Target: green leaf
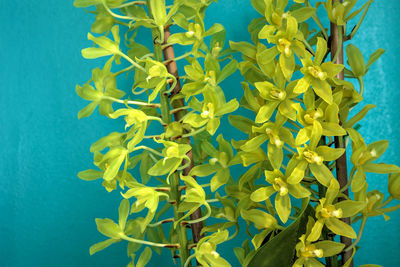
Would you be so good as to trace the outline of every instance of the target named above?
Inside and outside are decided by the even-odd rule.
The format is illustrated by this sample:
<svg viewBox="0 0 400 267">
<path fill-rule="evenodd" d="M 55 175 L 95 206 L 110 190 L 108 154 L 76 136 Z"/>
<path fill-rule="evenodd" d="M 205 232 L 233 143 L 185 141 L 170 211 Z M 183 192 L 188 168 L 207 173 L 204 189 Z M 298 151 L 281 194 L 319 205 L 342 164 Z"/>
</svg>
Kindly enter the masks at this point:
<svg viewBox="0 0 400 267">
<path fill-rule="evenodd" d="M 98 179 L 103 177 L 103 171 L 91 170 L 86 170 L 78 173 L 78 177 L 83 180 L 90 181 Z"/>
<path fill-rule="evenodd" d="M 113 238 L 119 239 L 120 238 L 120 234 L 123 233 L 120 228 L 119 225 L 110 219 L 106 218 L 107 219 L 102 219 L 97 218 L 95 221 L 97 225 L 97 228 L 99 232 L 108 237 Z"/>
<path fill-rule="evenodd" d="M 299 23 L 305 21 L 311 17 L 311 16 L 315 14 L 316 10 L 315 8 L 309 7 L 303 7 L 305 8 L 300 8 L 293 11 L 292 11 L 290 15 L 294 17 Z"/>
<path fill-rule="evenodd" d="M 91 246 L 89 250 L 90 254 L 91 255 L 92 255 L 102 250 L 115 243 L 117 243 L 121 241 L 121 239 L 109 239 L 95 244 Z"/>
<path fill-rule="evenodd" d="M 269 229 L 265 229 L 267 230 L 264 230 L 260 233 L 255 235 L 252 240 L 252 244 L 253 244 L 256 250 L 261 246 L 264 240 L 269 233 L 271 233 L 271 230 Z"/>
<path fill-rule="evenodd" d="M 150 247 L 146 247 L 140 256 L 135 267 L 145 267 L 146 265 L 150 260 L 152 255 L 152 251 Z"/>
<path fill-rule="evenodd" d="M 257 250 L 254 256 L 251 260 L 247 266 L 250 267 L 266 267 L 287 266 L 291 266 L 293 262 L 292 261 L 296 251 L 295 247 L 297 243 L 300 236 L 305 233 L 306 229 L 307 220 L 308 216 L 311 216 L 314 212 L 312 207 L 308 203 L 309 199 L 305 199 L 302 203 L 302 209 L 298 217 L 292 224 L 269 241 Z"/>
<path fill-rule="evenodd" d="M 140 167 L 139 169 L 142 183 L 145 184 L 147 184 L 150 179 L 151 176 L 148 174 L 148 170 L 153 166 L 153 162 L 148 152 L 144 152 L 141 161 Z"/>
</svg>

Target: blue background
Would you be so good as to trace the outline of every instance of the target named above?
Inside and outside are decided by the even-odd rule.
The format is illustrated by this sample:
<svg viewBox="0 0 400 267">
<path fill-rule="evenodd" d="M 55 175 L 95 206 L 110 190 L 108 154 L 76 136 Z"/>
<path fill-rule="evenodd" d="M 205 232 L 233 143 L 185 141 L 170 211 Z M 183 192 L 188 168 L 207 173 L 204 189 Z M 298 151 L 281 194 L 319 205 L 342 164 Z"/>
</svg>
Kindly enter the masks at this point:
<svg viewBox="0 0 400 267">
<path fill-rule="evenodd" d="M 0 143 L 2 151 L 0 155 L 0 266 L 125 266 L 128 262 L 125 253 L 126 244 L 118 244 L 93 256 L 89 256 L 89 246 L 104 239 L 96 230 L 94 218 L 110 217 L 116 219 L 120 197 L 118 192 L 108 193 L 96 182 L 81 181 L 76 177 L 77 172 L 91 167 L 92 157 L 89 151 L 90 144 L 112 131 L 120 130 L 121 123 L 97 116 L 78 121 L 77 112 L 87 104 L 77 96 L 74 89 L 77 83 L 82 84 L 89 79 L 91 70 L 101 62 L 84 60 L 80 54 L 80 50 L 91 45 L 86 37 L 94 17 L 72 6 L 72 1 L 43 0 L 39 1 L 22 0 L 18 1 L 0 0 L 0 61 Z M 400 77 L 400 49 L 398 19 L 400 4 L 398 0 L 388 0 L 375 2 L 354 41 L 367 56 L 380 47 L 387 49 L 387 53 L 373 67 L 366 77 L 365 103 L 377 104 L 364 121 L 361 131 L 367 142 L 387 138 L 391 145 L 383 157 L 386 162 L 400 164 L 400 123 L 399 91 Z M 380 217 L 369 219 L 355 264 L 375 263 L 385 266 L 400 266 L 400 233 L 399 229 L 400 213 L 393 214 L 387 223 Z M 212 4 L 207 13 L 208 22 L 221 22 L 227 29 L 227 39 L 235 41 L 249 40 L 247 26 L 251 19 L 258 16 L 247 0 L 221 0 L 216 4 Z M 240 77 L 237 72 L 234 79 L 224 84 L 228 98 L 241 95 Z M 370 187 L 386 192 L 387 180 L 386 176 L 370 176 L 368 180 Z M 225 247 L 220 251 L 234 266 L 238 265 L 232 251 L 234 244 Z M 154 256 L 151 266 L 163 265 L 168 266 L 170 261 L 160 256 Z M 234 138 L 232 133 L 227 139 Z"/>
</svg>

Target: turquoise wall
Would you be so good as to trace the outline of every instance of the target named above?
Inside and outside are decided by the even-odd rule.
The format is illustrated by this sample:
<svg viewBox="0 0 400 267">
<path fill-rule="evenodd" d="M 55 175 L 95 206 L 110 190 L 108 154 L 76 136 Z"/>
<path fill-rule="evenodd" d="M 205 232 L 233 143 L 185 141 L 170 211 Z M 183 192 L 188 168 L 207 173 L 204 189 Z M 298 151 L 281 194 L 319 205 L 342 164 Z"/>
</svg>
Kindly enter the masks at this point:
<svg viewBox="0 0 400 267">
<path fill-rule="evenodd" d="M 74 8 L 71 1 L 43 0 L 39 1 L 23 0 L 16 1 L 0 0 L 0 7 L 0 85 L 0 190 L 0 266 L 10 267 L 29 266 L 124 266 L 129 262 L 125 255 L 125 244 L 118 244 L 93 256 L 89 256 L 88 249 L 90 245 L 104 239 L 96 230 L 94 218 L 115 217 L 120 199 L 119 193 L 107 193 L 98 183 L 81 181 L 76 176 L 77 172 L 91 167 L 92 156 L 89 151 L 90 144 L 104 135 L 121 127 L 119 123 L 97 116 L 78 121 L 77 112 L 86 104 L 74 93 L 75 84 L 86 82 L 90 76 L 90 71 L 100 62 L 83 60 L 79 51 L 91 44 L 85 38 L 94 18 L 83 11 Z M 398 18 L 400 4 L 398 0 L 378 0 L 372 5 L 369 15 L 354 41 L 368 55 L 380 47 L 387 49 L 386 53 L 367 75 L 366 82 L 365 102 L 378 105 L 366 118 L 361 131 L 367 142 L 387 138 L 391 145 L 383 157 L 385 161 L 400 165 L 400 105 L 400 53 L 400 30 Z M 388 267 L 400 266 L 400 213 L 390 215 L 392 219 L 385 223 L 382 217 L 371 218 L 365 231 L 360 250 L 356 258 L 356 264 L 375 263 Z M 256 14 L 247 0 L 221 0 L 207 11 L 209 21 L 220 22 L 226 26 L 228 39 L 236 41 L 249 39 L 247 25 Z M 240 77 L 237 73 L 234 80 L 224 84 L 229 99 L 241 94 Z M 369 186 L 386 192 L 386 176 L 369 176 Z M 168 254 L 154 257 L 152 266 L 169 263 Z M 237 266 L 231 247 L 224 247 L 221 253 Z"/>
</svg>

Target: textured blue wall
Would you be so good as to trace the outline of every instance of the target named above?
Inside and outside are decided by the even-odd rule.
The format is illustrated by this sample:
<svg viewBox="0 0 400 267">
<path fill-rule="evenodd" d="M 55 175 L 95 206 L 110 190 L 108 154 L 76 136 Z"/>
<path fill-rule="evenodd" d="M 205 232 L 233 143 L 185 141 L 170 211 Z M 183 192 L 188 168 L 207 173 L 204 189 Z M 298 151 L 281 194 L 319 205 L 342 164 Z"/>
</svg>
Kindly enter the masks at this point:
<svg viewBox="0 0 400 267">
<path fill-rule="evenodd" d="M 98 216 L 115 218 L 120 197 L 117 192 L 109 194 L 98 184 L 81 181 L 76 176 L 78 171 L 91 167 L 92 156 L 89 152 L 89 144 L 108 133 L 118 129 L 122 126 L 98 115 L 78 122 L 76 114 L 85 104 L 74 92 L 75 84 L 87 82 L 91 69 L 99 62 L 83 60 L 79 50 L 90 45 L 85 36 L 94 18 L 81 10 L 75 9 L 70 1 L 43 0 L 39 1 L 22 0 L 18 1 L 0 0 L 0 59 L 0 144 L 1 148 L 0 159 L 0 266 L 123 266 L 129 261 L 125 256 L 125 245 L 118 244 L 90 258 L 88 251 L 90 245 L 104 239 L 96 230 L 94 219 Z M 363 125 L 362 132 L 367 142 L 385 138 L 389 139 L 391 145 L 383 158 L 388 162 L 400 164 L 400 112 L 400 87 L 400 54 L 398 18 L 400 4 L 398 0 L 387 0 L 374 3 L 366 20 L 354 42 L 368 55 L 381 46 L 388 51 L 366 76 L 365 102 L 378 105 L 367 117 Z M 385 223 L 382 217 L 370 219 L 361 244 L 362 248 L 356 258 L 357 264 L 376 263 L 388 267 L 400 266 L 400 258 L 398 254 L 400 247 L 400 213 L 390 215 L 392 219 Z M 256 14 L 247 0 L 220 0 L 218 4 L 213 4 L 207 12 L 209 21 L 222 23 L 226 26 L 228 39 L 236 41 L 248 39 L 247 25 Z M 236 74 L 236 80 L 224 84 L 229 98 L 242 94 L 239 84 L 240 77 Z M 371 176 L 369 180 L 370 186 L 386 192 L 386 178 Z M 224 247 L 222 254 L 235 263 L 232 247 Z M 153 259 L 154 266 L 165 263 L 161 256 Z"/>
</svg>

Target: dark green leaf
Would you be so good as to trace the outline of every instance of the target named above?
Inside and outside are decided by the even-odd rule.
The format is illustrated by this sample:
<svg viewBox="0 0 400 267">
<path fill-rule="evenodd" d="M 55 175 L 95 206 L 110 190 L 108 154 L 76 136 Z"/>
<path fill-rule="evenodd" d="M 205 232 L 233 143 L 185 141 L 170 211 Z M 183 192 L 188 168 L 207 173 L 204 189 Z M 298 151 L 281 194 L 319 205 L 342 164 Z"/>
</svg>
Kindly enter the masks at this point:
<svg viewBox="0 0 400 267">
<path fill-rule="evenodd" d="M 292 266 L 293 262 L 292 262 L 295 252 L 295 247 L 298 242 L 298 238 L 306 231 L 307 218 L 314 213 L 313 209 L 308 203 L 308 199 L 304 199 L 302 205 L 302 211 L 296 220 L 287 228 L 281 232 L 257 250 L 256 254 L 254 256 L 248 265 L 250 267 L 265 267 L 288 266 Z"/>
</svg>

